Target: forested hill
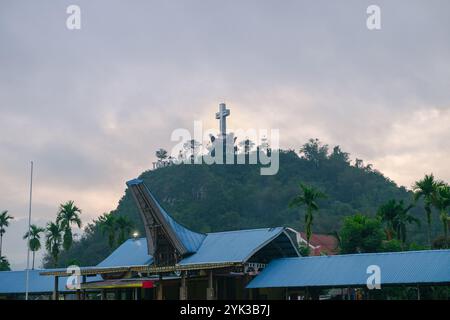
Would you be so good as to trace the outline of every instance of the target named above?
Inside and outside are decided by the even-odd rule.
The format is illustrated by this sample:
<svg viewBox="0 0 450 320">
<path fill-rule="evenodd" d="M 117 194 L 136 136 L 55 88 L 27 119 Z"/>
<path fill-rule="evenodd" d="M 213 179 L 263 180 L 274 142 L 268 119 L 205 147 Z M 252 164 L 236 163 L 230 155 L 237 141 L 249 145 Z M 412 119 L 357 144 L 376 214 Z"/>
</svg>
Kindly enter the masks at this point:
<svg viewBox="0 0 450 320">
<path fill-rule="evenodd" d="M 411 194 L 404 188 L 398 186 L 369 165 L 364 165 L 361 160 L 350 162 L 348 154 L 336 147 L 330 152 L 319 145 L 312 143 L 303 147 L 301 157 L 295 151 L 281 151 L 280 156 L 280 168 L 278 174 L 271 176 L 261 176 L 259 165 L 175 165 L 145 172 L 140 176 L 165 209 L 182 224 L 196 231 L 205 232 L 250 228 L 281 226 L 289 226 L 303 231 L 303 209 L 289 209 L 288 205 L 291 199 L 298 193 L 300 182 L 317 187 L 327 194 L 327 198 L 319 201 L 320 210 L 314 217 L 313 233 L 329 233 L 339 230 L 344 216 L 352 215 L 359 212 L 373 216 L 380 205 L 391 199 L 403 199 L 408 203 L 412 202 Z M 74 244 L 70 251 L 62 253 L 59 264 L 64 265 L 74 261 L 82 265 L 95 265 L 112 251 L 107 242 L 107 235 L 102 234 L 97 224 L 91 224 L 82 239 Z M 135 223 L 141 234 L 144 234 L 138 212 L 130 193 L 126 191 L 113 215 L 126 215 Z M 422 230 L 410 233 L 410 240 L 421 241 L 425 238 Z M 415 207 L 412 212 L 422 220 L 423 212 L 422 207 Z"/>
</svg>

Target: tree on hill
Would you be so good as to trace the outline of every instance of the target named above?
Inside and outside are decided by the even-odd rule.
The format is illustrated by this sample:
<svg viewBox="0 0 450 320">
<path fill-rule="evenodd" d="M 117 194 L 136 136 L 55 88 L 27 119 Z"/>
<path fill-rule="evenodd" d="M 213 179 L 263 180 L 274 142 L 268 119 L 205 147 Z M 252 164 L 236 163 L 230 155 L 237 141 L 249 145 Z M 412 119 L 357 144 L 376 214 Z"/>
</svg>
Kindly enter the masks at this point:
<svg viewBox="0 0 450 320">
<path fill-rule="evenodd" d="M 155 154 L 158 160 L 162 162 L 163 161 L 168 157 L 168 153 L 165 149 L 159 148 L 161 149 L 157 150 Z"/>
</svg>

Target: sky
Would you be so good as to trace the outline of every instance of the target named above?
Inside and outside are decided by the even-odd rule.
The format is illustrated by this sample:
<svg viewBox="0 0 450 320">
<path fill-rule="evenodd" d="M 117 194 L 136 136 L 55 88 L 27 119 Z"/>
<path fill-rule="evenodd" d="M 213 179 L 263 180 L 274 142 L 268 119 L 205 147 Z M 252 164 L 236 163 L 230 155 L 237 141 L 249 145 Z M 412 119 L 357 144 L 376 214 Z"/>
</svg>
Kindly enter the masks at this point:
<svg viewBox="0 0 450 320">
<path fill-rule="evenodd" d="M 97 0 L 47 1 L 1 0 L 0 9 L 0 210 L 7 210 L 15 218 L 5 234 L 3 252 L 16 270 L 26 266 L 26 244 L 21 238 L 27 227 L 30 160 L 35 162 L 33 205 L 33 223 L 43 226 L 56 215 L 58 204 L 72 199 L 83 210 L 82 219 L 86 222 L 115 208 L 125 189 L 125 182 L 152 167 L 155 150 L 161 147 L 170 150 L 174 144 L 169 137 L 177 127 L 192 130 L 194 120 L 201 120 L 207 128 L 219 129 L 214 116 L 220 102 L 226 102 L 231 111 L 227 126 L 234 128 L 280 129 L 280 146 L 297 150 L 307 139 L 316 137 L 331 146 L 340 145 L 342 149 L 372 165 L 398 184 L 409 188 L 414 181 L 431 172 L 441 179 L 450 181 L 450 28 L 449 1 L 391 1 L 365 0 L 343 1 L 210 0 L 132 1 Z M 81 30 L 68 30 L 66 8 L 73 3 L 81 7 Z M 381 30 L 368 30 L 366 7 L 376 3 L 381 9 Z"/>
</svg>

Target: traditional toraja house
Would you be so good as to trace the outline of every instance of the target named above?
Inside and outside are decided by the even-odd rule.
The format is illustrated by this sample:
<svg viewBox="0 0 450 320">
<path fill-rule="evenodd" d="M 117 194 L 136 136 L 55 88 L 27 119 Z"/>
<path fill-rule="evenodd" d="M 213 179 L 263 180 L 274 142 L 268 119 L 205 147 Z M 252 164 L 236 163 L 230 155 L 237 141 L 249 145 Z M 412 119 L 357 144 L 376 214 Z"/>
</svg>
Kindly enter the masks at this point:
<svg viewBox="0 0 450 320">
<path fill-rule="evenodd" d="M 166 212 L 141 180 L 136 179 L 127 183 L 136 202 L 143 222 L 146 235 L 145 239 L 128 240 L 109 257 L 97 266 L 81 268 L 80 272 L 83 280 L 77 297 L 83 298 L 86 294 L 99 293 L 103 299 L 123 297 L 137 299 L 143 298 L 166 299 L 250 299 L 252 291 L 244 289 L 250 280 L 273 259 L 287 257 L 298 257 L 299 253 L 292 233 L 284 227 L 232 231 L 202 234 L 190 230 L 178 223 Z M 67 277 L 66 270 L 41 271 L 41 275 L 54 276 L 54 298 L 58 298 L 59 286 L 59 277 Z M 102 276 L 102 281 L 87 282 L 87 276 Z"/>
</svg>

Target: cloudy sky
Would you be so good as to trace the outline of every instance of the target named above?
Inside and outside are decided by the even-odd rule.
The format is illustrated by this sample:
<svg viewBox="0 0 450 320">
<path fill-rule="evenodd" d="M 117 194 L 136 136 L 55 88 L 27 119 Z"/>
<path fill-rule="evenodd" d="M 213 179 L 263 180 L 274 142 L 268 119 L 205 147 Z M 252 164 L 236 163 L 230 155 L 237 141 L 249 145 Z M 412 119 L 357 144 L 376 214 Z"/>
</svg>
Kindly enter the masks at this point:
<svg viewBox="0 0 450 320">
<path fill-rule="evenodd" d="M 21 238 L 26 228 L 29 174 L 29 160 L 36 161 L 33 222 L 41 225 L 54 218 L 59 203 L 72 199 L 83 209 L 83 220 L 87 221 L 116 206 L 125 189 L 125 181 L 151 167 L 155 149 L 162 147 L 171 149 L 170 135 L 175 128 L 192 129 L 194 120 L 203 120 L 205 127 L 218 128 L 214 115 L 220 102 L 225 101 L 232 111 L 228 126 L 239 128 L 280 128 L 281 147 L 296 149 L 310 137 L 317 137 L 331 145 L 339 144 L 354 157 L 361 158 L 401 185 L 409 186 L 425 173 L 433 172 L 442 179 L 450 180 L 450 26 L 448 1 L 301 1 L 251 0 L 107 1 L 39 1 L 1 0 L 0 9 L 0 210 L 7 209 L 15 218 L 5 236 L 4 251 L 15 269 L 25 264 L 26 248 Z M 81 7 L 81 30 L 71 31 L 66 28 L 66 7 L 75 3 Z M 381 6 L 381 30 L 369 31 L 366 26 L 366 9 L 371 3 Z"/>
</svg>

